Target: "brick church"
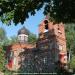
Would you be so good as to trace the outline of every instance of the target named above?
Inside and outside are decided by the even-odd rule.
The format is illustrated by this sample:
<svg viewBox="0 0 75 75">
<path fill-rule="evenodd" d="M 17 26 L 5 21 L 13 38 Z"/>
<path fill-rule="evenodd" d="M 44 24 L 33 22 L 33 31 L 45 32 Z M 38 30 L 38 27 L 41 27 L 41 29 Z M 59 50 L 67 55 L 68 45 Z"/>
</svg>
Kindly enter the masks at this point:
<svg viewBox="0 0 75 75">
<path fill-rule="evenodd" d="M 28 43 L 28 33 L 26 29 L 24 27 L 18 31 L 18 38 L 19 42 L 9 46 L 8 48 L 7 46 L 6 57 L 6 58 L 8 62 L 6 65 L 6 67 L 10 70 L 16 70 L 24 68 L 23 70 L 25 70 L 22 72 L 38 72 L 36 73 L 41 72 L 54 72 L 54 68 L 55 69 L 57 65 L 54 64 L 57 63 L 59 60 L 61 63 L 63 67 L 66 63 L 67 65 L 67 57 L 66 42 L 65 32 L 64 25 L 63 23 L 55 24 L 52 22 L 51 23 L 48 19 L 44 19 L 46 20 L 43 20 L 40 24 L 38 28 L 39 30 L 39 35 L 38 40 L 37 40 L 35 45 L 31 44 Z"/>
</svg>

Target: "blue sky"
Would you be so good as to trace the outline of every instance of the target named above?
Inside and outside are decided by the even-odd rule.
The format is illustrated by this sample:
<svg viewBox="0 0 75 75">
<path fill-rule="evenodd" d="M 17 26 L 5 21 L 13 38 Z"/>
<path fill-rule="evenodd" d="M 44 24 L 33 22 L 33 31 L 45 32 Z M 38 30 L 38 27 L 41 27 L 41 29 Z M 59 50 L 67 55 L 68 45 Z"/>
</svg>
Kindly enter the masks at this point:
<svg viewBox="0 0 75 75">
<path fill-rule="evenodd" d="M 8 37 L 15 36 L 13 35 L 17 35 L 18 30 L 24 26 L 33 33 L 37 35 L 38 35 L 38 26 L 40 23 L 45 17 L 43 14 L 43 7 L 41 10 L 37 11 L 35 15 L 34 16 L 30 16 L 24 23 L 25 24 L 21 25 L 20 22 L 16 27 L 13 22 L 11 25 L 12 26 L 8 26 L 4 24 L 3 25 L 1 21 L 0 23 L 0 27 L 4 28 L 6 32 Z"/>
</svg>

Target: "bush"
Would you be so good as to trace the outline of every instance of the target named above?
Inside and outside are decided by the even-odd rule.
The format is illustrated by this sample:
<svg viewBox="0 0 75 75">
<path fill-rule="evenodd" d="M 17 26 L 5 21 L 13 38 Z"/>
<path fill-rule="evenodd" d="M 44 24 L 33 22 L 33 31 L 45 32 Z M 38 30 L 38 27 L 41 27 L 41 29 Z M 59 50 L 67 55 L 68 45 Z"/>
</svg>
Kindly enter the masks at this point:
<svg viewBox="0 0 75 75">
<path fill-rule="evenodd" d="M 75 56 L 73 56 L 70 61 L 70 68 L 75 69 Z"/>
</svg>

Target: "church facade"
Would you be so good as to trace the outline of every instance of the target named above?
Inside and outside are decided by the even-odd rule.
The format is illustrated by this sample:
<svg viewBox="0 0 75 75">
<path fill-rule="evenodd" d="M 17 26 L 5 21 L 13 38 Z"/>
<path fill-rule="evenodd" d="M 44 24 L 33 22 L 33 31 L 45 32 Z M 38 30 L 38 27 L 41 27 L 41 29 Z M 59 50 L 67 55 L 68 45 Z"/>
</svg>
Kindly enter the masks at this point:
<svg viewBox="0 0 75 75">
<path fill-rule="evenodd" d="M 42 21 L 38 28 L 39 30 L 39 35 L 38 40 L 37 40 L 35 45 L 31 44 L 28 43 L 28 33 L 24 27 L 20 30 L 19 30 L 18 34 L 18 38 L 19 42 L 10 46 L 8 50 L 7 48 L 6 57 L 8 60 L 8 64 L 7 62 L 6 67 L 10 70 L 18 70 L 20 67 L 20 69 L 24 68 L 24 71 L 29 72 L 45 72 L 49 73 L 50 72 L 54 72 L 55 68 L 57 67 L 56 63 L 58 62 L 62 63 L 61 64 L 60 63 L 61 67 L 65 67 L 63 66 L 67 64 L 67 55 L 66 42 L 65 31 L 63 23 L 55 24 L 52 22 L 51 22 L 47 19 L 46 19 Z M 7 53 L 8 51 L 10 53 Z M 29 69 L 30 67 L 30 71 Z"/>
</svg>

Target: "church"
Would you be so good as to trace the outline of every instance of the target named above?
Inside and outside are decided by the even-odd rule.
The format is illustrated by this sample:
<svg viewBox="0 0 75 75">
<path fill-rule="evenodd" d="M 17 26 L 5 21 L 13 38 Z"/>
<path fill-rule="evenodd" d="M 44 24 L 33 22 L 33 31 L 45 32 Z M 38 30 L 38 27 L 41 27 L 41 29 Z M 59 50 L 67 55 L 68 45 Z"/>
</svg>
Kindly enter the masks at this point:
<svg viewBox="0 0 75 75">
<path fill-rule="evenodd" d="M 39 32 L 39 36 L 37 42 L 36 40 L 36 44 L 32 45 L 34 44 L 29 44 L 28 41 L 28 34 L 29 34 L 26 28 L 25 30 L 25 27 L 21 28 L 18 32 L 18 38 L 19 42 L 14 44 L 7 47 L 6 52 L 6 58 L 8 62 L 6 65 L 6 68 L 9 68 L 7 69 L 12 71 L 24 68 L 24 70 L 27 72 L 31 72 L 29 73 L 34 72 L 38 73 L 41 72 L 39 73 L 44 72 L 42 73 L 47 72 L 47 73 L 51 72 L 54 72 L 54 70 L 57 66 L 56 63 L 60 61 L 61 65 L 60 63 L 60 66 L 63 67 L 67 64 L 67 56 L 66 41 L 65 33 L 64 24 L 62 23 L 54 24 L 56 23 L 51 22 L 47 19 L 44 19 L 40 24 L 38 27 Z M 29 67 L 31 68 L 29 71 Z"/>
<path fill-rule="evenodd" d="M 19 63 L 20 60 L 21 62 L 21 57 L 19 55 L 20 53 L 25 51 L 26 50 L 30 50 L 31 51 L 34 47 L 35 49 L 35 45 L 29 44 L 28 43 L 28 34 L 29 34 L 26 28 L 25 27 L 21 28 L 18 32 L 18 41 L 20 42 L 10 45 L 11 46 L 7 46 L 7 50 L 6 55 L 8 61 L 7 68 L 10 70 L 14 70 L 19 68 L 21 66 L 17 63 Z"/>
</svg>

